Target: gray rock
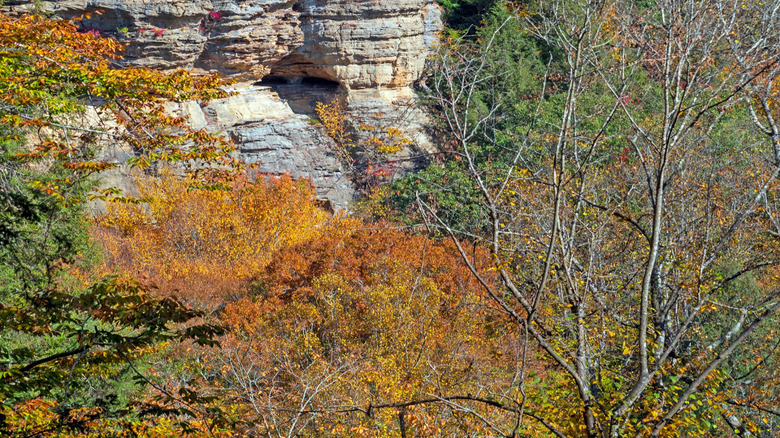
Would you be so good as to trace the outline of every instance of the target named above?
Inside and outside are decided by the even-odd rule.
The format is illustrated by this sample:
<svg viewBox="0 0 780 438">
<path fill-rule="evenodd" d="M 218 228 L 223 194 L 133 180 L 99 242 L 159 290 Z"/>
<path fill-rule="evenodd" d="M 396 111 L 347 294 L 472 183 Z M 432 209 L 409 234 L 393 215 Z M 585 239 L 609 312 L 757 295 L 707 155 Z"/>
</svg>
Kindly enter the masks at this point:
<svg viewBox="0 0 780 438">
<path fill-rule="evenodd" d="M 125 63 L 163 69 L 188 69 L 198 73 L 217 72 L 238 82 L 237 96 L 213 101 L 204 107 L 194 102 L 176 104 L 179 112 L 188 117 L 193 127 L 223 132 L 237 142 L 242 157 L 262 172 L 311 178 L 319 196 L 329 199 L 337 208 L 346 207 L 356 194 L 333 151 L 333 143 L 321 129 L 308 122 L 317 102 L 328 102 L 337 97 L 346 100 L 354 128 L 371 115 L 382 114 L 380 124 L 401 128 L 415 143 L 415 148 L 397 153 L 389 159 L 406 162 L 417 153 L 432 150 L 432 145 L 425 134 L 426 116 L 416 106 L 415 94 L 410 87 L 423 76 L 426 59 L 435 45 L 441 24 L 441 9 L 430 0 L 106 0 L 47 0 L 42 5 L 60 16 L 73 17 L 92 11 L 91 17 L 82 21 L 84 29 L 94 29 L 127 44 Z M 8 0 L 0 9 L 12 13 L 21 13 L 32 9 L 35 0 Z M 262 79 L 265 86 L 252 86 Z"/>
<path fill-rule="evenodd" d="M 320 199 L 328 199 L 335 209 L 344 209 L 354 200 L 355 192 L 336 155 L 334 142 L 307 116 L 294 113 L 292 109 L 267 87 L 250 86 L 236 88 L 237 95 L 212 101 L 201 110 L 208 129 L 222 132 L 231 137 L 238 146 L 240 155 L 247 164 L 254 165 L 257 172 L 274 175 L 289 174 L 296 178 L 305 177 L 311 180 Z M 182 113 L 195 112 L 196 116 L 190 120 L 200 118 L 190 104 L 183 104 L 181 108 Z"/>
</svg>

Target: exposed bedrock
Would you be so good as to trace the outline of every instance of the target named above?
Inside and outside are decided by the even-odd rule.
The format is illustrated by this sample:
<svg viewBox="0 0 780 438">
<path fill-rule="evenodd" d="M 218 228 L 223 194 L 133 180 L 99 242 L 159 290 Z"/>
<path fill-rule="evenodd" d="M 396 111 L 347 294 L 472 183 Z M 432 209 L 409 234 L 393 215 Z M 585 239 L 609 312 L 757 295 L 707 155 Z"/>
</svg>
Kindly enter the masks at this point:
<svg viewBox="0 0 780 438">
<path fill-rule="evenodd" d="M 294 6 L 299 12 L 303 42 L 292 53 L 273 66 L 272 74 L 283 76 L 303 77 L 314 76 L 336 81 L 350 89 L 409 86 L 421 76 L 428 52 L 425 39 L 425 8 L 428 3 L 424 0 L 398 0 L 393 2 L 372 0 L 301 0 Z"/>
<path fill-rule="evenodd" d="M 332 150 L 332 144 L 322 131 L 307 121 L 318 101 L 328 102 L 337 96 L 349 103 L 347 111 L 357 119 L 381 113 L 383 125 L 400 127 L 416 142 L 415 149 L 430 150 L 430 143 L 424 133 L 425 115 L 415 107 L 416 98 L 411 86 L 423 76 L 427 57 L 437 41 L 441 12 L 433 0 L 59 0 L 43 2 L 43 6 L 61 16 L 72 17 L 93 13 L 82 21 L 83 29 L 100 31 L 127 44 L 125 59 L 130 64 L 165 69 L 185 68 L 198 73 L 217 72 L 236 81 L 237 96 L 214 102 L 203 108 L 193 103 L 182 106 L 191 110 L 193 123 L 226 133 L 236 140 L 246 161 L 258 163 L 264 172 L 311 177 L 320 196 L 331 200 L 336 207 L 344 207 L 353 197 L 350 184 Z M 23 12 L 33 7 L 33 0 L 8 0 L 2 8 L 13 13 Z M 419 151 L 400 152 L 396 158 L 405 158 Z"/>
</svg>

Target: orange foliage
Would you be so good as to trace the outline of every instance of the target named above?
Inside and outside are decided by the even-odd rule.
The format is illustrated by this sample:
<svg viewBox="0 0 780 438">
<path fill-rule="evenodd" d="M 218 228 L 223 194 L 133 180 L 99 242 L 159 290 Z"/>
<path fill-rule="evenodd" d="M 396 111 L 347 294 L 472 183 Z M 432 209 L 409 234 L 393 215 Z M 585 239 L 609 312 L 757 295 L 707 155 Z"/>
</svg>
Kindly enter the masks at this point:
<svg viewBox="0 0 780 438">
<path fill-rule="evenodd" d="M 109 436 L 119 438 L 167 438 L 171 437 L 192 438 L 210 437 L 214 438 L 225 437 L 229 435 L 198 420 L 187 419 L 187 431 L 183 432 L 175 420 L 170 418 L 157 418 L 154 423 L 145 421 L 107 417 L 100 408 L 79 408 L 66 411 L 54 401 L 48 401 L 37 398 L 18 404 L 12 408 L 0 408 L 0 414 L 4 415 L 6 437 L 71 438 L 97 438 Z"/>
<path fill-rule="evenodd" d="M 370 225 L 356 219 L 328 215 L 316 207 L 309 185 L 288 178 L 238 182 L 227 192 L 187 191 L 186 183 L 167 177 L 140 185 L 149 205 L 114 204 L 99 222 L 95 233 L 107 251 L 109 267 L 144 272 L 170 293 L 177 286 L 188 297 L 206 300 L 227 331 L 219 348 L 171 351 L 189 376 L 200 376 L 198 385 L 219 396 L 222 404 L 256 432 L 264 435 L 333 436 L 394 436 L 402 425 L 408 436 L 460 435 L 487 431 L 479 420 L 446 403 L 431 402 L 400 409 L 382 404 L 461 394 L 483 394 L 510 405 L 521 396 L 514 382 L 523 365 L 523 342 L 506 318 L 484 295 L 451 243 L 438 241 L 393 228 L 387 223 Z M 483 415 L 510 420 L 508 413 L 482 403 L 462 400 L 461 404 Z M 485 251 L 475 247 L 472 253 L 481 269 L 490 262 Z M 524 371 L 542 373 L 528 363 Z"/>
<path fill-rule="evenodd" d="M 425 399 L 433 395 L 474 394 L 499 388 L 512 388 L 511 382 L 521 364 L 522 344 L 504 317 L 480 294 L 480 289 L 452 245 L 390 228 L 388 223 L 372 227 L 357 221 L 328 228 L 319 238 L 307 240 L 278 251 L 253 288 L 254 293 L 228 306 L 221 318 L 230 333 L 223 338 L 221 350 L 207 354 L 213 384 L 240 400 L 265 400 L 264 404 L 244 404 L 244 413 L 266 426 L 260 428 L 261 433 L 270 432 L 270 423 L 286 432 L 308 436 L 384 436 L 399 428 L 398 409 L 377 409 L 370 418 L 357 413 L 385 403 Z M 482 430 L 479 422 L 439 402 L 407 408 L 404 412 L 404 427 L 411 436 L 457 435 Z M 483 414 L 501 416 L 500 412 L 475 402 L 472 408 Z M 482 265 L 488 261 L 480 249 L 474 253 Z M 304 415 L 295 412 L 303 406 L 318 414 Z M 339 409 L 354 409 L 354 415 L 337 414 Z"/>
<path fill-rule="evenodd" d="M 40 182 L 38 187 L 41 191 L 71 203 L 81 200 L 66 191 L 77 179 L 117 166 L 97 156 L 96 151 L 133 148 L 134 154 L 125 164 L 145 168 L 157 162 L 176 163 L 202 184 L 218 182 L 234 176 L 241 166 L 230 154 L 236 149 L 231 141 L 222 136 L 191 128 L 185 118 L 172 115 L 166 103 L 190 100 L 210 100 L 228 95 L 220 87 L 222 80 L 216 75 L 197 77 L 183 70 L 165 73 L 142 67 L 116 68 L 124 46 L 114 39 L 80 32 L 77 20 L 52 19 L 39 15 L 25 15 L 10 17 L 0 14 L 0 111 L 0 123 L 25 130 L 26 151 L 15 155 L 17 159 L 29 164 L 35 162 L 66 169 L 70 175 L 60 181 Z M 21 139 L 18 130 L 4 130 L 0 135 L 0 141 Z M 99 110 L 87 112 L 88 106 Z"/>
<path fill-rule="evenodd" d="M 270 261 L 273 251 L 319 235 L 328 215 L 315 204 L 312 189 L 306 181 L 293 181 L 289 176 L 253 181 L 244 179 L 231 183 L 228 190 L 191 190 L 188 181 L 178 180 L 169 173 L 157 179 L 146 179 L 138 182 L 142 198 L 147 203 L 109 203 L 105 214 L 97 220 L 96 236 L 106 254 L 106 270 L 118 269 L 147 276 L 159 283 L 163 291 L 178 289 L 187 297 L 211 300 L 215 294 L 232 292 L 262 269 Z"/>
</svg>

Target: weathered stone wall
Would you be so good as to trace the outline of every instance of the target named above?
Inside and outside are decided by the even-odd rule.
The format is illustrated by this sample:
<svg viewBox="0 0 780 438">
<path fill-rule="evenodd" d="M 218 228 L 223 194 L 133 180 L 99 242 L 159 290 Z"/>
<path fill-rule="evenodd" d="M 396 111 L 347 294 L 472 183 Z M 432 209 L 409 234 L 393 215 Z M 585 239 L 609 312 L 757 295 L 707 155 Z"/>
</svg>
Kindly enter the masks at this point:
<svg viewBox="0 0 780 438">
<path fill-rule="evenodd" d="M 301 0 L 295 5 L 300 12 L 303 42 L 287 59 L 283 59 L 273 70 L 275 74 L 295 76 L 317 76 L 336 81 L 351 89 L 408 86 L 419 77 L 424 66 L 427 53 L 425 45 L 425 16 L 423 10 L 427 2 L 419 0 L 402 0 L 388 1 L 366 0 Z"/>
<path fill-rule="evenodd" d="M 441 12 L 432 0 L 59 0 L 43 2 L 43 6 L 61 16 L 72 17 L 92 12 L 91 18 L 83 20 L 84 30 L 97 30 L 127 44 L 125 58 L 127 63 L 164 69 L 186 68 L 196 72 L 218 72 L 237 81 L 235 88 L 239 95 L 202 106 L 192 103 L 184 104 L 181 109 L 192 118 L 194 124 L 221 131 L 235 139 L 245 159 L 259 164 L 261 170 L 270 173 L 287 173 L 312 178 L 320 196 L 330 199 L 338 208 L 350 202 L 353 193 L 332 150 L 332 144 L 322 131 L 307 121 L 317 101 L 327 101 L 338 95 L 349 103 L 349 111 L 356 115 L 384 114 L 388 122 L 405 129 L 423 150 L 431 147 L 423 132 L 425 115 L 413 108 L 415 97 L 410 86 L 421 77 L 430 48 L 435 44 Z M 33 0 L 8 0 L 3 8 L 15 14 L 32 8 Z"/>
<path fill-rule="evenodd" d="M 132 64 L 164 69 L 183 68 L 197 70 L 215 71 L 240 79 L 259 79 L 268 71 L 266 66 L 288 55 L 303 42 L 299 13 L 293 10 L 294 0 L 190 0 L 60 0 L 43 2 L 44 7 L 60 16 L 71 17 L 92 13 L 91 18 L 82 20 L 84 28 L 112 36 L 127 44 L 125 59 Z M 7 3 L 6 8 L 17 13 L 31 9 L 33 0 L 13 0 Z"/>
</svg>

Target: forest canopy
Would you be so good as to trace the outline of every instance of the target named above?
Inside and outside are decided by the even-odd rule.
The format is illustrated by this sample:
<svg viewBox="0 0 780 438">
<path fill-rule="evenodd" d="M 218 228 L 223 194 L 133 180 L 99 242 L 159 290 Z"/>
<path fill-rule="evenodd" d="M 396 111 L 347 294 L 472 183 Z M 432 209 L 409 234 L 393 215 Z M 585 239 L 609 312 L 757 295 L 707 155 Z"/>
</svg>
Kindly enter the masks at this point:
<svg viewBox="0 0 780 438">
<path fill-rule="evenodd" d="M 778 180 L 780 173 L 780 2 L 577 0 L 514 2 L 442 1 L 449 23 L 419 98 L 432 118 L 438 150 L 427 168 L 384 184 L 363 175 L 365 199 L 349 213 L 323 211 L 308 180 L 258 175 L 237 160 L 233 143 L 218 134 L 197 130 L 165 111 L 165 102 L 225 97 L 219 78 L 120 66 L 119 43 L 79 29 L 78 22 L 37 15 L 0 16 L 0 389 L 0 434 L 11 437 L 110 436 L 331 436 L 662 437 L 777 436 L 780 431 L 780 319 Z M 139 197 L 100 186 L 100 174 L 117 166 L 106 150 L 122 150 L 131 157 Z M 317 106 L 323 130 L 344 140 L 341 109 L 336 104 Z M 86 206 L 97 200 L 103 207 L 97 215 Z M 387 141 L 406 144 L 400 133 Z"/>
</svg>

